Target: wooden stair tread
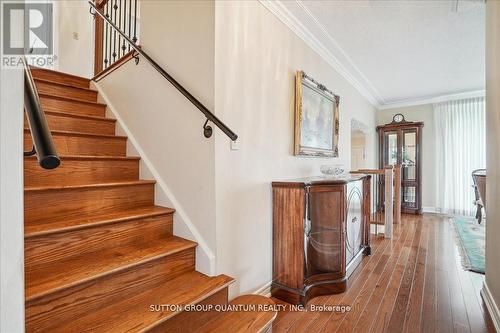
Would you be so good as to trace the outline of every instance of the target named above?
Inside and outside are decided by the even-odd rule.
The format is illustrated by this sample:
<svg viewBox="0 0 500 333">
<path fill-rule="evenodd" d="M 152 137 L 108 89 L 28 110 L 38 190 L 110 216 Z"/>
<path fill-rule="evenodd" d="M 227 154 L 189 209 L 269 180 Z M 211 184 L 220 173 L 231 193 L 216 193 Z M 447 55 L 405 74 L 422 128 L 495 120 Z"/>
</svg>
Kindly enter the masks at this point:
<svg viewBox="0 0 500 333">
<path fill-rule="evenodd" d="M 60 117 L 72 118 L 76 119 L 91 120 L 108 122 L 112 123 L 116 123 L 117 120 L 113 118 L 109 118 L 100 116 L 87 115 L 81 114 L 76 114 L 68 112 L 60 111 L 48 111 L 44 110 L 45 115 L 50 115 Z"/>
<path fill-rule="evenodd" d="M 235 280 L 225 275 L 210 277 L 196 271 L 189 271 L 169 280 L 159 283 L 145 292 L 123 295 L 122 299 L 109 306 L 101 309 L 97 312 L 91 312 L 87 315 L 65 323 L 60 326 L 52 328 L 50 332 L 143 332 L 182 312 L 166 308 L 164 311 L 151 311 L 150 306 L 155 305 L 176 305 L 187 306 L 199 303 L 208 297 L 230 285 Z"/>
<path fill-rule="evenodd" d="M 42 98 L 46 98 L 60 100 L 67 101 L 75 103 L 89 104 L 90 105 L 107 106 L 106 104 L 98 102 L 88 101 L 78 99 L 67 97 L 57 96 L 45 93 L 42 92 L 41 94 L 39 91 L 39 97 Z"/>
<path fill-rule="evenodd" d="M 236 298 L 230 302 L 230 305 L 235 306 L 241 306 L 243 305 L 256 308 L 255 311 L 232 311 L 222 312 L 202 327 L 195 331 L 197 333 L 216 333 L 220 332 L 243 333 L 249 333 L 266 332 L 269 327 L 276 317 L 277 313 L 272 307 L 275 303 L 270 298 L 258 295 L 244 295 Z M 262 310 L 258 309 L 262 306 Z M 267 306 L 269 310 L 265 310 Z"/>
<path fill-rule="evenodd" d="M 86 133 L 71 131 L 65 131 L 53 130 L 51 131 L 52 135 L 73 136 L 85 137 L 94 138 L 101 138 L 112 139 L 125 140 L 128 138 L 125 136 L 116 135 L 98 134 L 94 134 Z M 25 133 L 30 133 L 30 128 L 26 128 L 24 129 Z"/>
<path fill-rule="evenodd" d="M 75 114 L 67 112 L 46 111 L 43 112 L 47 115 L 51 115 L 60 117 L 64 117 L 77 119 L 92 120 L 108 122 L 112 123 L 116 123 L 117 120 L 112 118 L 103 117 L 97 116 L 85 115 Z"/>
<path fill-rule="evenodd" d="M 131 244 L 103 250 L 97 252 L 85 253 L 75 257 L 71 257 L 55 263 L 31 267 L 26 272 L 26 303 L 51 293 L 101 277 L 162 257 L 181 251 L 195 247 L 196 243 L 185 239 L 174 236 L 170 236 L 169 238 L 137 244 Z"/>
<path fill-rule="evenodd" d="M 90 134 L 94 134 L 115 135 L 116 125 L 116 119 L 108 118 L 103 116 L 79 114 L 67 112 L 52 111 L 49 109 L 44 111 L 48 126 L 51 131 L 75 131 Z M 29 128 L 29 124 L 28 119 L 25 114 L 24 129 Z"/>
<path fill-rule="evenodd" d="M 134 180 L 132 181 L 111 182 L 107 183 L 85 184 L 72 185 L 60 186 L 41 186 L 25 187 L 23 192 L 46 191 L 62 190 L 81 189 L 90 188 L 109 187 L 128 186 L 135 185 L 154 184 L 157 182 L 154 180 Z"/>
<path fill-rule="evenodd" d="M 39 82 L 46 83 L 56 85 L 63 87 L 71 88 L 76 89 L 82 90 L 84 91 L 97 92 L 97 90 L 91 88 L 87 88 L 76 85 L 74 85 L 67 83 L 60 82 L 48 79 L 35 77 L 33 78 L 36 84 L 36 82 Z"/>
<path fill-rule="evenodd" d="M 59 155 L 61 161 L 68 160 L 139 160 L 142 159 L 138 156 L 103 156 L 81 155 Z M 29 157 L 25 157 L 25 159 L 37 159 L 37 157 L 35 156 L 27 156 Z"/>
<path fill-rule="evenodd" d="M 39 72 L 43 72 L 50 73 L 57 76 L 74 78 L 75 79 L 89 83 L 90 83 L 91 79 L 83 77 L 77 75 L 59 71 L 54 70 L 46 68 L 38 67 L 30 65 L 30 69 L 34 72 L 32 76 L 37 76 L 36 72 L 39 71 Z"/>
<path fill-rule="evenodd" d="M 67 82 L 61 82 L 61 80 L 40 78 L 35 77 L 34 80 L 35 85 L 38 92 L 54 95 L 54 96 L 69 97 L 75 99 L 89 101 L 93 102 L 97 102 L 98 96 L 98 91 L 94 90 L 89 87 L 84 87 Z"/>
<path fill-rule="evenodd" d="M 25 238 L 35 237 L 50 234 L 85 228 L 100 225 L 115 223 L 167 214 L 173 214 L 175 209 L 157 206 L 145 206 L 108 213 L 103 213 L 97 212 L 94 214 L 87 214 L 73 218 L 67 218 L 67 217 L 48 220 L 34 225 L 29 224 L 25 225 Z"/>
</svg>

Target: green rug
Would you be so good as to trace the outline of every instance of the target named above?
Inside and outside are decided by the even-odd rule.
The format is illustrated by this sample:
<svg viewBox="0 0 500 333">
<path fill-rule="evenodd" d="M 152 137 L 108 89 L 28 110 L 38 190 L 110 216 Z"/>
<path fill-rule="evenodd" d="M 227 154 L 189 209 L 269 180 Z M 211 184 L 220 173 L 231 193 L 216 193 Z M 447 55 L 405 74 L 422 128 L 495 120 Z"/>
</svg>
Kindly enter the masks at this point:
<svg viewBox="0 0 500 333">
<path fill-rule="evenodd" d="M 485 221 L 483 220 L 482 224 L 478 224 L 476 219 L 468 217 L 464 217 L 454 216 L 453 220 L 461 245 L 461 251 L 464 267 L 469 270 L 480 273 L 485 273 Z"/>
</svg>

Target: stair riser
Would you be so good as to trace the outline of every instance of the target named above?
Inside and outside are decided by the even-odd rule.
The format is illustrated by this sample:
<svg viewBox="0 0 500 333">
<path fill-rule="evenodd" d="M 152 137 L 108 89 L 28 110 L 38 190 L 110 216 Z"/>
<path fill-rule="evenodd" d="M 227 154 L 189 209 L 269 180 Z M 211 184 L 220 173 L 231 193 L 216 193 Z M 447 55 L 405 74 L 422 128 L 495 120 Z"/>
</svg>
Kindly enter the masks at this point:
<svg viewBox="0 0 500 333">
<path fill-rule="evenodd" d="M 104 105 L 78 102 L 78 101 L 65 100 L 40 96 L 41 105 L 45 112 L 46 111 L 61 112 L 70 113 L 78 115 L 84 115 L 105 117 L 106 108 Z"/>
<path fill-rule="evenodd" d="M 126 138 L 120 137 L 95 137 L 67 134 L 63 134 L 53 133 L 52 137 L 58 154 L 63 155 L 97 156 L 126 156 Z M 32 140 L 30 132 L 25 130 L 24 139 L 24 147 L 26 151 L 31 150 L 32 146 Z"/>
<path fill-rule="evenodd" d="M 66 259 L 72 256 L 88 253 L 115 247 L 120 245 L 124 246 L 134 244 L 143 244 L 153 240 L 163 239 L 172 235 L 172 227 L 173 223 L 171 214 L 111 224 L 78 230 L 43 236 L 25 239 L 25 257 L 26 267 L 37 265 L 50 265 L 50 263 Z"/>
<path fill-rule="evenodd" d="M 115 123 L 111 121 L 105 120 L 90 119 L 69 117 L 63 115 L 45 114 L 48 123 L 49 129 L 53 131 L 69 131 L 92 134 L 111 135 L 115 135 Z M 30 128 L 25 115 L 25 117 L 24 128 Z"/>
<path fill-rule="evenodd" d="M 64 84 L 82 88 L 89 88 L 91 82 L 87 79 L 76 77 L 71 75 L 67 75 L 63 73 L 61 73 L 40 69 L 32 68 L 31 70 L 32 74 L 35 79 L 43 79 L 52 81 Z"/>
<path fill-rule="evenodd" d="M 43 186 L 74 185 L 89 184 L 109 182 L 139 180 L 139 160 L 132 159 L 122 160 L 102 160 L 98 159 L 92 160 L 85 160 L 65 159 L 63 157 L 60 165 L 57 169 L 48 170 L 41 168 L 38 164 L 37 160 L 33 158 L 24 158 L 24 182 L 25 186 Z"/>
<path fill-rule="evenodd" d="M 83 89 L 67 86 L 58 85 L 58 84 L 35 80 L 35 83 L 38 93 L 51 94 L 49 95 L 55 96 L 75 99 L 84 101 L 93 102 L 97 102 L 97 91 Z"/>
<path fill-rule="evenodd" d="M 87 214 L 94 214 L 97 212 L 106 213 L 128 208 L 133 208 L 150 205 L 153 205 L 154 199 L 154 184 L 140 184 L 135 185 L 104 187 L 76 188 L 55 190 L 25 191 L 24 203 L 25 223 L 27 225 L 34 224 L 55 217 L 60 218 L 64 216 L 68 218 L 80 216 Z"/>
<path fill-rule="evenodd" d="M 195 311 L 193 312 L 183 312 L 169 319 L 149 330 L 148 333 L 162 333 L 166 332 L 173 333 L 179 333 L 192 332 L 206 324 L 209 321 L 219 314 L 217 311 L 210 311 L 201 312 Z M 228 302 L 228 289 L 227 287 L 210 296 L 201 302 L 196 303 L 200 305 L 226 305 Z"/>
<path fill-rule="evenodd" d="M 167 278 L 173 278 L 185 272 L 194 270 L 195 260 L 195 249 L 192 248 L 123 271 L 112 274 L 113 280 L 108 276 L 70 288 L 52 294 L 26 303 L 26 332 L 56 332 L 52 327 L 56 327 L 109 305 L 114 304 L 118 299 L 123 299 L 123 295 L 140 290 L 146 291 L 153 286 L 159 284 Z M 167 283 L 164 288 L 169 288 Z"/>
</svg>

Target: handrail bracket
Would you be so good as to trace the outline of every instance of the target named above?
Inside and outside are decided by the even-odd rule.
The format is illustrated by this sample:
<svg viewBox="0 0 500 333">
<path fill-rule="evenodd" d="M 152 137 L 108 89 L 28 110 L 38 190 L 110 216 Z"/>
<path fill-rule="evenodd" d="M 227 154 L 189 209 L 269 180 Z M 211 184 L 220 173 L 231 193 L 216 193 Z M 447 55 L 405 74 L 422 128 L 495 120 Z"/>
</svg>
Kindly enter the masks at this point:
<svg viewBox="0 0 500 333">
<path fill-rule="evenodd" d="M 36 150 L 34 145 L 33 144 L 31 151 L 25 151 L 24 153 L 24 157 L 28 157 L 36 155 Z"/>
<path fill-rule="evenodd" d="M 207 117 L 206 121 L 203 126 L 204 132 L 205 139 L 206 138 L 210 138 L 212 136 L 213 132 L 212 126 L 208 125 L 209 120 Z"/>
</svg>

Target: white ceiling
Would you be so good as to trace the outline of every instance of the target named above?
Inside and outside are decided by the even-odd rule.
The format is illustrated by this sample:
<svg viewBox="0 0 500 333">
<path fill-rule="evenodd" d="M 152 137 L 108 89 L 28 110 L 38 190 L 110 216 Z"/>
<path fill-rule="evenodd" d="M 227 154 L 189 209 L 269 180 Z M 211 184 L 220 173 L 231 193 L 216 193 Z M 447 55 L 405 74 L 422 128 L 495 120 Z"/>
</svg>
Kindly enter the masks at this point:
<svg viewBox="0 0 500 333">
<path fill-rule="evenodd" d="M 285 1 L 261 1 L 276 15 L 345 76 L 364 95 L 379 108 L 385 108 L 448 99 L 450 95 L 466 96 L 484 93 L 485 83 L 485 5 L 483 1 L 465 0 L 430 1 L 414 0 L 398 1 L 394 0 L 336 1 L 317 0 Z"/>
</svg>

